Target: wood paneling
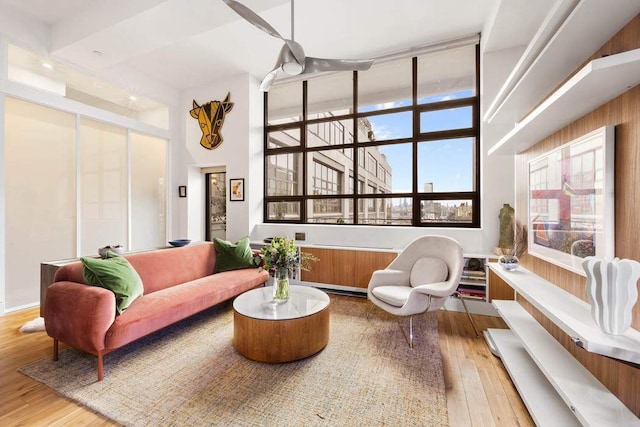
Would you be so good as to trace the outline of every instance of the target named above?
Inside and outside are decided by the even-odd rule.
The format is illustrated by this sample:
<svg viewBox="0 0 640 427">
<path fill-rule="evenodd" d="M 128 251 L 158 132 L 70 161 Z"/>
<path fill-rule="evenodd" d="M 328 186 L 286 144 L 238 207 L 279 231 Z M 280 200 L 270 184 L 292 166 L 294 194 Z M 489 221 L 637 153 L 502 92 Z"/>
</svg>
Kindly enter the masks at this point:
<svg viewBox="0 0 640 427">
<path fill-rule="evenodd" d="M 619 96 L 550 136 L 516 157 L 516 217 L 526 223 L 527 219 L 528 175 L 528 162 L 537 156 L 605 125 L 614 125 L 616 134 L 615 167 L 615 251 L 616 257 L 640 260 L 640 242 L 635 235 L 640 227 L 640 149 L 640 85 Z M 520 301 L 532 314 L 607 387 L 636 414 L 640 414 L 640 371 L 620 362 L 587 352 L 575 346 L 574 342 L 527 303 Z M 586 278 L 533 256 L 528 255 L 521 258 L 522 265 L 540 276 L 588 302 L 585 288 Z M 592 56 L 587 61 L 605 55 L 640 48 L 640 16 L 636 16 L 633 20 Z M 633 327 L 640 330 L 640 304 L 636 304 L 633 313 Z"/>
<path fill-rule="evenodd" d="M 489 302 L 496 300 L 515 300 L 515 290 L 491 270 L 489 270 Z"/>
<path fill-rule="evenodd" d="M 356 252 L 354 268 L 355 277 L 354 278 L 356 287 L 367 288 L 369 282 L 371 278 L 372 273 L 376 270 L 384 269 L 397 257 L 397 253 L 366 251 L 360 251 Z"/>
<path fill-rule="evenodd" d="M 302 247 L 302 251 L 315 255 L 320 261 L 312 263 L 310 271 L 303 271 L 301 275 L 301 280 L 311 282 L 363 288 L 367 288 L 372 272 L 379 269 L 384 269 L 397 255 L 398 253 L 370 251 L 347 250 L 337 249 Z"/>
<path fill-rule="evenodd" d="M 252 360 L 269 363 L 278 363 L 294 361 L 310 356 L 320 351 L 327 345 L 329 338 L 329 327 L 330 309 L 328 305 L 326 308 L 317 313 L 298 318 L 277 320 L 267 319 L 258 319 L 242 315 L 234 310 L 234 326 L 233 345 L 240 354 Z"/>
</svg>

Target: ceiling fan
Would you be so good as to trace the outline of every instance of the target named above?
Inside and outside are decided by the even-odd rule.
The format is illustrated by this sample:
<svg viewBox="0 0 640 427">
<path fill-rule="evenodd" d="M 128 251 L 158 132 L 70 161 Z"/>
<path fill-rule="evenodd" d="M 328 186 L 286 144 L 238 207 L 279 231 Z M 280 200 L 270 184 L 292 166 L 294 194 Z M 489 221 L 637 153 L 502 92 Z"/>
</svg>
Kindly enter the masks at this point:
<svg viewBox="0 0 640 427">
<path fill-rule="evenodd" d="M 235 0 L 223 0 L 226 4 L 244 19 L 266 33 L 274 37 L 281 39 L 285 43 L 281 49 L 274 67 L 265 77 L 262 82 L 260 88 L 263 91 L 268 91 L 280 70 L 289 75 L 306 74 L 328 71 L 345 71 L 356 70 L 361 71 L 369 69 L 373 63 L 373 60 L 327 59 L 311 57 L 306 56 L 301 45 L 294 40 L 294 0 L 291 0 L 291 39 L 287 39 L 278 33 L 279 32 L 258 15 L 247 7 Z"/>
</svg>

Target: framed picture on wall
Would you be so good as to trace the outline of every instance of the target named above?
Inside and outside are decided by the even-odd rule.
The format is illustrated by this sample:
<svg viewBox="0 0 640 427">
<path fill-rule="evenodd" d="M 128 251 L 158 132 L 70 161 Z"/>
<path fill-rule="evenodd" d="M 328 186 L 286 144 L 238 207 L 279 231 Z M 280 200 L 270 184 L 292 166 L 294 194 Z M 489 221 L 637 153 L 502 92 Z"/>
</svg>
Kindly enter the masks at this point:
<svg viewBox="0 0 640 427">
<path fill-rule="evenodd" d="M 605 126 L 529 161 L 528 233 L 528 250 L 530 254 L 585 276 L 582 262 L 586 256 L 595 256 L 603 258 L 614 258 L 614 152 L 614 126 Z"/>
<path fill-rule="evenodd" d="M 230 179 L 229 187 L 230 189 L 230 201 L 244 201 L 244 179 L 240 178 L 241 179 Z"/>
</svg>

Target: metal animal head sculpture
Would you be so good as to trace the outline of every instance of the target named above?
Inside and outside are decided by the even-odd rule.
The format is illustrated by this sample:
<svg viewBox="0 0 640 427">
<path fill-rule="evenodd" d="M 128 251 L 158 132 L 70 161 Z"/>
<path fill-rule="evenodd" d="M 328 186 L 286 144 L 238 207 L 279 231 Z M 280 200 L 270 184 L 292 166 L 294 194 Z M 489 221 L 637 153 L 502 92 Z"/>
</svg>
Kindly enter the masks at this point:
<svg viewBox="0 0 640 427">
<path fill-rule="evenodd" d="M 223 101 L 212 101 L 199 105 L 193 99 L 193 109 L 189 111 L 193 118 L 198 120 L 202 133 L 202 137 L 200 143 L 203 147 L 211 150 L 216 148 L 224 141 L 221 132 L 221 128 L 224 122 L 225 116 L 233 107 L 234 103 L 230 101 L 230 94 L 229 92 Z"/>
</svg>

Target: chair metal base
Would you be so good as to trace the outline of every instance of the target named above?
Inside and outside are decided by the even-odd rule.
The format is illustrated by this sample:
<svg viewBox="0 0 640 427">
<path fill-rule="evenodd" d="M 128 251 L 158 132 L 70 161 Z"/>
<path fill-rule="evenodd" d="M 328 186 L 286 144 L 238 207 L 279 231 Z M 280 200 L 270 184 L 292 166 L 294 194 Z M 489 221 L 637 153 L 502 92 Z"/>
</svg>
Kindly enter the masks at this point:
<svg viewBox="0 0 640 427">
<path fill-rule="evenodd" d="M 480 336 L 479 332 L 471 315 L 466 304 L 465 300 L 456 292 L 454 295 L 461 301 L 470 323 L 476 335 L 476 338 L 479 338 Z M 409 315 L 409 347 L 413 349 L 413 315 Z M 400 325 L 400 326 L 402 330 L 402 325 Z"/>
<path fill-rule="evenodd" d="M 411 315 L 409 321 L 410 326 L 409 339 L 409 344 L 410 348 L 413 348 L 413 315 Z"/>
<path fill-rule="evenodd" d="M 463 297 L 461 297 L 459 293 L 455 291 L 455 296 L 461 301 L 468 318 L 473 328 L 476 335 L 477 339 L 480 335 L 476 326 L 469 312 L 465 301 Z"/>
</svg>

